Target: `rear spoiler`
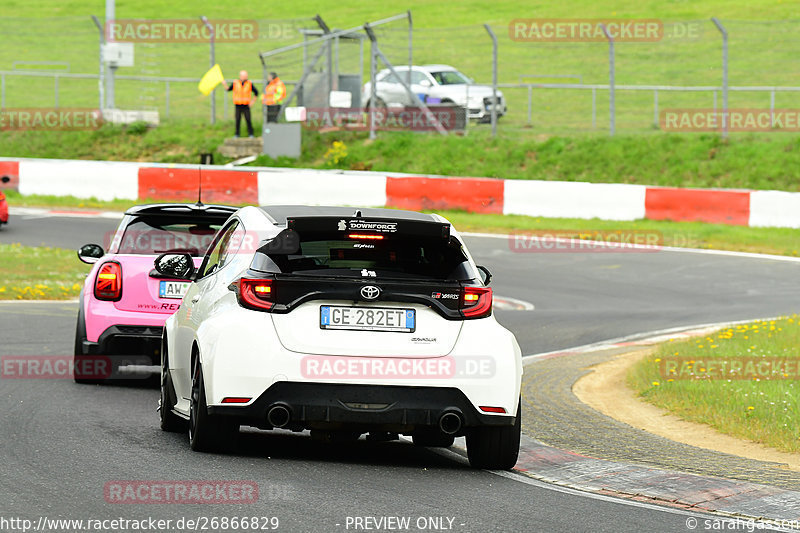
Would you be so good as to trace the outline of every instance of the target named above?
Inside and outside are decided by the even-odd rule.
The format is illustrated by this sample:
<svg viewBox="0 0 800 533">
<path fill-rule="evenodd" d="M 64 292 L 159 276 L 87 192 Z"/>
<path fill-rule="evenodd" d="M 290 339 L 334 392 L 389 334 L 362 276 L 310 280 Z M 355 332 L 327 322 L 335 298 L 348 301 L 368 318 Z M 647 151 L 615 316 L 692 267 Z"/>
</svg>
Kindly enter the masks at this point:
<svg viewBox="0 0 800 533">
<path fill-rule="evenodd" d="M 450 224 L 445 222 L 402 219 L 394 219 L 379 217 L 330 217 L 308 216 L 306 217 L 293 217 L 287 218 L 287 228 L 301 233 L 305 232 L 314 233 L 339 233 L 343 235 L 349 232 L 380 234 L 388 237 L 395 236 L 415 236 L 433 238 L 450 239 Z"/>
</svg>

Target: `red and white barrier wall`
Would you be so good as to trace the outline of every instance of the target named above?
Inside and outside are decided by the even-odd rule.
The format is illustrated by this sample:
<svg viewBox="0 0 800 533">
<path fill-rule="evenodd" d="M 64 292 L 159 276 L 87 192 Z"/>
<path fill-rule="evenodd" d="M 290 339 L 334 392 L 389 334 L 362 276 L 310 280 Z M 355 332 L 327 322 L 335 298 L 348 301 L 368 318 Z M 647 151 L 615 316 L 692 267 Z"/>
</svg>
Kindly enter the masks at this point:
<svg viewBox="0 0 800 533">
<path fill-rule="evenodd" d="M 705 222 L 755 226 L 800 228 L 800 192 L 670 188 L 623 184 L 424 176 L 395 173 L 248 167 L 232 168 L 217 166 L 176 165 L 121 162 L 0 158 L 0 176 L 12 177 L 9 185 L 23 194 L 70 195 L 80 198 L 120 199 L 195 200 L 200 182 L 203 202 L 227 203 L 386 206 L 415 210 L 424 209 L 440 210 L 457 209 L 479 213 L 516 214 L 544 217 L 625 220 L 648 219 Z"/>
</svg>

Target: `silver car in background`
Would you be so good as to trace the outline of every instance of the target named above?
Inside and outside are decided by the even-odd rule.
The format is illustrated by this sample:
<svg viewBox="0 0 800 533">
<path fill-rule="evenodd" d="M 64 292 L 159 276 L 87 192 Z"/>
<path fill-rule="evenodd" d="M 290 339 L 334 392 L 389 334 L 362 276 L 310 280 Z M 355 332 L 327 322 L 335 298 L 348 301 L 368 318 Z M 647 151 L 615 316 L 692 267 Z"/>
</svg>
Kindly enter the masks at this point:
<svg viewBox="0 0 800 533">
<path fill-rule="evenodd" d="M 484 85 L 473 85 L 474 81 L 450 65 L 423 65 L 421 66 L 412 66 L 410 79 L 412 92 L 420 97 L 426 104 L 451 103 L 467 108 L 469 117 L 483 121 L 488 121 L 491 115 L 492 87 Z M 393 106 L 413 106 L 415 103 L 395 75 L 387 68 L 376 74 L 376 107 Z M 506 103 L 502 92 L 497 90 L 497 116 L 503 116 L 507 110 Z M 399 66 L 394 69 L 404 82 L 408 83 L 409 66 Z M 371 94 L 371 83 L 367 82 L 363 87 L 362 100 L 368 107 Z"/>
</svg>

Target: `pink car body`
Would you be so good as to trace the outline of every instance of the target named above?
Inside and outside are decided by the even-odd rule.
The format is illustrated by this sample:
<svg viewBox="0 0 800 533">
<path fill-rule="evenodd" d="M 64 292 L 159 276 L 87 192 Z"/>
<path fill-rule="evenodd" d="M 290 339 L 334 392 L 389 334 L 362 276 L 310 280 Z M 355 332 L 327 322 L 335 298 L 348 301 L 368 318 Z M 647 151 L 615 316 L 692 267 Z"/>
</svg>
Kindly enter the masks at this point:
<svg viewBox="0 0 800 533">
<path fill-rule="evenodd" d="M 195 204 L 155 204 L 133 207 L 126 212 L 113 236 L 106 240 L 111 242 L 106 253 L 100 245 L 86 244 L 77 253 L 81 260 L 94 265 L 87 277 L 81 292 L 75 340 L 75 360 L 100 355 L 125 355 L 148 356 L 152 364 L 158 364 L 161 336 L 165 320 L 179 308 L 188 281 L 165 279 L 154 270 L 153 262 L 162 253 L 176 250 L 190 253 L 198 267 L 215 233 L 238 208 L 228 206 Z"/>
</svg>

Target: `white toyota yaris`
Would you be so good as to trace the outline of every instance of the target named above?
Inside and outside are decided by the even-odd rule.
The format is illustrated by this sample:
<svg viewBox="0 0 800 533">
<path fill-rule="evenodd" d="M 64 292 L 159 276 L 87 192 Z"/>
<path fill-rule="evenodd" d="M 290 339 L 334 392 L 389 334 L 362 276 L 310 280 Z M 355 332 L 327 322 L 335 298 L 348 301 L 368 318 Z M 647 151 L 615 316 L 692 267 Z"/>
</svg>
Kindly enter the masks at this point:
<svg viewBox="0 0 800 533">
<path fill-rule="evenodd" d="M 520 435 L 521 352 L 514 336 L 493 318 L 489 271 L 475 265 L 459 235 L 442 216 L 384 209 L 290 206 L 243 207 L 219 230 L 198 270 L 187 254 L 167 253 L 156 259 L 155 266 L 160 275 L 193 280 L 177 312 L 167 320 L 162 338 L 161 428 L 173 431 L 183 430 L 188 422 L 191 448 L 211 452 L 226 447 L 242 425 L 264 429 L 308 430 L 327 439 L 356 439 L 366 432 L 373 438 L 389 438 L 402 433 L 421 446 L 451 446 L 456 436 L 465 436 L 471 465 L 478 468 L 511 469 L 517 461 Z"/>
</svg>

